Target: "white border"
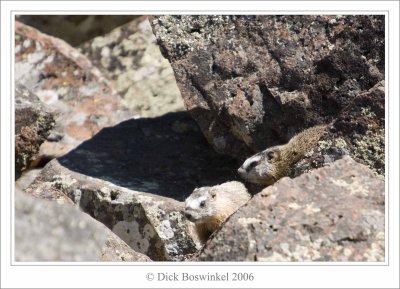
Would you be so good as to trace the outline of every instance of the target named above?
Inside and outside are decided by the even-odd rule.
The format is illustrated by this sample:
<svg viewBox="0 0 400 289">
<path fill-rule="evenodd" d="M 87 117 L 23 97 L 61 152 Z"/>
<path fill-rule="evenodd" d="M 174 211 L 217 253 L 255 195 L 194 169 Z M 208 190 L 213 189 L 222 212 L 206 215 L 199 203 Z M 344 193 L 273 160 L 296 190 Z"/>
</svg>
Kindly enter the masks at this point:
<svg viewBox="0 0 400 289">
<path fill-rule="evenodd" d="M 2 219 L 1 236 L 1 287 L 50 288 L 64 287 L 113 288 L 151 287 L 160 288 L 170 287 L 181 288 L 191 287 L 196 288 L 216 287 L 223 288 L 260 287 L 289 288 L 320 288 L 324 287 L 337 288 L 399 288 L 399 255 L 399 188 L 398 184 L 399 168 L 399 134 L 399 88 L 398 84 L 399 74 L 399 3 L 386 1 L 366 2 L 302 2 L 298 1 L 270 2 L 249 1 L 245 2 L 130 2 L 121 1 L 115 2 L 68 2 L 34 1 L 7 2 L 1 1 L 1 165 L 1 215 Z M 386 26 L 390 28 L 386 36 L 386 44 L 390 40 L 390 63 L 386 60 L 386 92 L 389 91 L 390 105 L 386 110 L 390 117 L 386 122 L 386 130 L 390 135 L 386 134 L 386 143 L 390 145 L 390 158 L 386 172 L 390 182 L 386 182 L 386 190 L 390 190 L 390 204 L 386 203 L 386 220 L 390 220 L 390 233 L 385 242 L 390 242 L 390 255 L 386 256 L 385 267 L 380 263 L 295 263 L 271 263 L 265 264 L 221 262 L 195 264 L 187 263 L 182 264 L 171 263 L 141 264 L 137 266 L 128 263 L 124 264 L 99 263 L 94 266 L 68 266 L 19 266 L 10 266 L 10 213 L 11 192 L 13 173 L 10 169 L 12 158 L 10 154 L 14 145 L 11 135 L 13 129 L 11 96 L 12 92 L 10 85 L 13 74 L 10 70 L 13 59 L 10 49 L 13 39 L 10 12 L 15 10 L 24 11 L 46 11 L 46 14 L 102 14 L 135 14 L 129 11 L 138 11 L 137 14 L 153 14 L 155 9 L 172 14 L 211 14 L 211 11 L 227 11 L 218 14 L 232 14 L 235 9 L 239 15 L 245 11 L 249 14 L 260 14 L 260 10 L 268 11 L 273 14 L 382 14 L 389 10 Z M 254 282 L 168 282 L 146 281 L 146 275 L 149 271 L 155 274 L 162 272 L 190 272 L 194 273 L 233 272 L 243 272 L 254 273 L 255 278 Z M 321 13 L 320 10 L 331 10 L 331 13 Z M 241 265 L 216 267 L 221 264 L 228 265 Z M 346 12 L 343 10 L 360 12 Z M 390 123 L 390 132 L 387 130 Z M 326 266 L 334 264 L 338 266 Z M 77 12 L 84 10 L 88 12 Z M 43 263 L 33 263 L 39 265 Z"/>
</svg>

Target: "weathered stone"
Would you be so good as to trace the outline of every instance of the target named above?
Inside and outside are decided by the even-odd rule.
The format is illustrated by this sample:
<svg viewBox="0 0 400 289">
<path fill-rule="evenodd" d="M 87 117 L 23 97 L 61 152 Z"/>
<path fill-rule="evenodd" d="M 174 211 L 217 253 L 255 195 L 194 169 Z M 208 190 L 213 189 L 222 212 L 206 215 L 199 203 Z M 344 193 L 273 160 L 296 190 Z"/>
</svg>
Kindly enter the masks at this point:
<svg viewBox="0 0 400 289">
<path fill-rule="evenodd" d="M 99 35 L 106 34 L 116 27 L 124 24 L 140 16 L 134 15 L 16 15 L 16 20 L 30 26 L 34 27 L 42 32 L 64 40 L 73 46 L 77 46 Z"/>
<path fill-rule="evenodd" d="M 58 205 L 52 202 L 40 200 L 32 197 L 24 193 L 17 191 L 15 195 L 15 260 L 26 262 L 63 261 L 151 261 L 148 257 L 133 250 L 106 227 L 75 207 L 68 205 Z"/>
<path fill-rule="evenodd" d="M 384 182 L 365 166 L 357 163 L 348 156 L 327 167 L 318 169 L 294 179 L 284 178 L 256 195 L 243 207 L 231 217 L 206 245 L 198 259 L 204 261 L 384 261 L 385 251 L 385 243 Z"/>
<path fill-rule="evenodd" d="M 383 16 L 348 15 L 344 16 L 289 16 L 228 16 L 220 15 L 180 16 L 158 16 L 151 22 L 158 42 L 165 57 L 170 60 L 186 107 L 197 122 L 209 142 L 219 152 L 225 153 L 243 160 L 254 153 L 271 146 L 285 143 L 298 132 L 316 124 L 334 122 L 329 141 L 334 142 L 343 134 L 351 155 L 366 164 L 379 173 L 383 174 L 382 146 L 384 122 L 384 114 L 380 120 L 364 118 L 365 122 L 356 126 L 360 111 L 367 115 L 371 110 L 384 108 L 384 90 L 370 92 L 372 88 L 384 79 L 385 26 Z M 341 131 L 341 124 L 347 121 L 347 129 Z"/>
<path fill-rule="evenodd" d="M 21 175 L 15 182 L 15 187 L 22 191 L 30 185 L 33 181 L 40 173 L 41 169 L 29 169 L 31 170 L 24 171 Z"/>
<path fill-rule="evenodd" d="M 48 196 L 55 192 L 55 199 L 61 199 L 56 195 L 60 193 L 67 195 L 86 212 L 107 226 L 136 251 L 146 254 L 153 260 L 179 260 L 196 251 L 196 240 L 192 237 L 193 225 L 183 217 L 183 200 L 197 187 L 222 183 L 235 178 L 235 170 L 237 163 L 228 157 L 219 155 L 208 145 L 196 124 L 186 112 L 168 114 L 158 118 L 129 120 L 113 127 L 104 129 L 95 136 L 64 156 L 47 164 L 33 184 L 26 191 L 32 194 Z"/>
<path fill-rule="evenodd" d="M 53 113 L 57 114 L 55 127 L 45 143 L 41 146 L 39 154 L 44 158 L 62 155 L 97 133 L 101 128 L 113 125 L 132 116 L 130 112 L 122 106 L 120 97 L 105 78 L 101 74 L 98 69 L 93 66 L 88 59 L 62 40 L 43 34 L 35 29 L 20 23 L 16 21 L 15 32 L 15 79 L 24 85 L 50 107 Z"/>
<path fill-rule="evenodd" d="M 150 25 L 146 17 L 144 16 L 134 20 L 127 24 L 117 28 L 106 35 L 97 37 L 85 43 L 80 46 L 80 51 L 89 58 L 94 65 L 99 68 L 102 73 L 107 76 L 113 86 L 123 98 L 124 104 L 132 109 L 139 112 L 141 116 L 150 117 L 159 116 L 169 112 L 184 110 L 183 102 L 175 80 L 174 74 L 170 64 L 161 54 Z"/>
<path fill-rule="evenodd" d="M 46 138 L 50 133 L 54 126 L 54 118 L 48 107 L 40 101 L 37 96 L 29 92 L 29 90 L 19 83 L 16 83 L 15 94 L 15 175 L 16 179 L 20 177 L 22 172 L 28 168 L 32 160 L 36 158 L 41 144 L 46 140 Z"/>
<path fill-rule="evenodd" d="M 45 166 L 40 176 L 26 191 L 34 195 L 42 194 L 53 195 L 55 199 L 60 199 L 54 192 L 59 191 L 70 198 L 86 212 L 109 228 L 132 248 L 136 251 L 147 255 L 154 260 L 180 260 L 184 255 L 196 252 L 196 245 L 188 233 L 188 225 L 183 216 L 183 204 L 172 199 L 145 193 L 139 192 L 116 186 L 100 179 L 88 177 L 71 171 L 60 165 L 57 160 L 53 160 Z"/>
<path fill-rule="evenodd" d="M 102 249 L 101 256 L 99 261 L 109 261 L 113 262 L 118 261 L 128 261 L 143 262 L 152 261 L 149 257 L 143 254 L 139 253 L 135 251 L 117 236 L 113 233 L 109 232 L 105 245 Z"/>
<path fill-rule="evenodd" d="M 369 90 L 359 94 L 352 99 L 348 106 L 328 128 L 326 132 L 315 147 L 307 153 L 303 159 L 291 168 L 288 176 L 295 177 L 303 173 L 330 163 L 346 155 L 351 155 L 355 160 L 368 166 L 383 178 L 385 174 L 385 133 L 384 129 L 385 121 L 385 104 L 384 81 L 381 81 Z"/>
</svg>

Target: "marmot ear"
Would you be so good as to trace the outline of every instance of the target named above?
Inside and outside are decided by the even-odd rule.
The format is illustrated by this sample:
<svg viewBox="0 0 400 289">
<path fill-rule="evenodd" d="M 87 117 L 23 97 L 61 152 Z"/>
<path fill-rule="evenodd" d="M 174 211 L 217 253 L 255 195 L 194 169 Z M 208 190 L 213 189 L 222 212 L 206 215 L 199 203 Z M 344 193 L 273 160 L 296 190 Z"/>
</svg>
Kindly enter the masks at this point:
<svg viewBox="0 0 400 289">
<path fill-rule="evenodd" d="M 213 190 L 211 190 L 209 191 L 212 198 L 213 199 L 217 198 L 216 197 L 216 192 Z"/>
<path fill-rule="evenodd" d="M 277 154 L 277 152 L 275 151 L 269 151 L 267 154 L 267 160 L 270 161 L 271 161 L 276 158 Z"/>
</svg>

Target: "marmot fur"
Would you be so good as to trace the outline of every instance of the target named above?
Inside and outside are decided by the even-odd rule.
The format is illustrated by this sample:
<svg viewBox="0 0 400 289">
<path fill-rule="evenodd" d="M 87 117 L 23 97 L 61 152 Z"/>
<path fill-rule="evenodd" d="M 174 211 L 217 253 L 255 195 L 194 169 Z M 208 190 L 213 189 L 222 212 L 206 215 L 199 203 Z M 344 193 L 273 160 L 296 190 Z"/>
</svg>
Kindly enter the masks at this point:
<svg viewBox="0 0 400 289">
<path fill-rule="evenodd" d="M 248 158 L 238 170 L 238 172 L 242 178 L 252 183 L 267 185 L 271 185 L 281 178 L 287 175 L 290 168 L 304 157 L 307 152 L 316 144 L 327 127 L 327 125 L 318 125 L 307 129 L 294 136 L 287 144 L 275 146 L 269 148 Z"/>
<path fill-rule="evenodd" d="M 218 229 L 225 220 L 247 202 L 251 197 L 244 185 L 240 182 L 232 181 L 217 186 L 196 188 L 190 196 L 185 200 L 185 215 L 188 220 L 195 223 L 198 236 L 201 243 L 205 243 L 213 232 Z"/>
</svg>

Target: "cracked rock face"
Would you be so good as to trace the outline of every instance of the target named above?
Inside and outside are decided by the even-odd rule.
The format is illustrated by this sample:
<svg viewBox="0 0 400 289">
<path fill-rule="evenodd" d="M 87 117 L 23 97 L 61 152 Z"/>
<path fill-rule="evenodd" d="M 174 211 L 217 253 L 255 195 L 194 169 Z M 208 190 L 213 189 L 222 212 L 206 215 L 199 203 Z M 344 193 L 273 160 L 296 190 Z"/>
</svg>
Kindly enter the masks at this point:
<svg viewBox="0 0 400 289">
<path fill-rule="evenodd" d="M 77 261 L 81 262 L 98 261 L 152 261 L 146 256 L 136 252 L 120 239 L 112 232 L 102 224 L 76 208 L 70 205 L 59 205 L 55 203 L 34 198 L 22 192 L 17 191 L 15 195 L 15 260 L 25 262 L 39 262 L 50 261 L 54 262 L 65 261 Z"/>
<path fill-rule="evenodd" d="M 198 259 L 204 261 L 384 261 L 385 251 L 384 200 L 384 182 L 365 166 L 357 163 L 349 157 L 345 157 L 328 167 L 322 168 L 294 179 L 283 178 L 274 185 L 266 188 L 258 194 L 228 220 L 207 244 Z"/>
<path fill-rule="evenodd" d="M 187 109 L 198 123 L 208 141 L 219 152 L 243 159 L 270 146 L 286 143 L 293 135 L 312 125 L 340 120 L 335 126 L 332 142 L 336 142 L 336 138 L 345 135 L 350 155 L 383 175 L 382 142 L 384 135 L 384 117 L 380 112 L 384 106 L 384 92 L 370 93 L 371 89 L 384 79 L 384 16 L 225 16 L 205 16 L 156 16 L 151 23 L 162 52 L 171 63 Z M 366 115 L 375 115 L 374 119 L 365 119 Z M 358 126 L 360 116 L 364 120 Z M 373 148 L 379 146 L 378 151 Z"/>
<path fill-rule="evenodd" d="M 28 168 L 30 164 L 38 155 L 40 145 L 44 142 L 54 126 L 54 115 L 50 112 L 50 108 L 40 101 L 38 97 L 32 93 L 25 87 L 17 81 L 15 89 L 15 175 L 16 179 L 20 177 L 21 173 Z"/>
</svg>

